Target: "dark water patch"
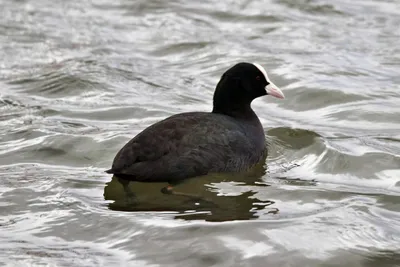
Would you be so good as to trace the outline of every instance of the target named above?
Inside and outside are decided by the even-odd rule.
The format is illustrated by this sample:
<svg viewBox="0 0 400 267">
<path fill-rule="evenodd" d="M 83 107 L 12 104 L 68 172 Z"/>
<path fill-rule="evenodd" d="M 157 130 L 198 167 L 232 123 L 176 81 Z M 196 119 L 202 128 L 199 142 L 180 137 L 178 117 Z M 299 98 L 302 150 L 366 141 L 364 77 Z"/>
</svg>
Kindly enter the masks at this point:
<svg viewBox="0 0 400 267">
<path fill-rule="evenodd" d="M 193 53 L 197 53 L 201 52 L 202 49 L 214 44 L 211 42 L 196 42 L 194 43 L 181 43 L 169 45 L 161 49 L 153 51 L 152 53 L 153 55 L 162 57 L 163 56 L 169 56 L 172 54 L 179 54 L 183 53 L 187 54 L 190 53 L 186 56 L 191 56 L 190 54 Z"/>
<path fill-rule="evenodd" d="M 316 15 L 328 15 L 332 16 L 339 15 L 343 15 L 348 14 L 343 11 L 338 9 L 335 5 L 331 4 L 318 3 L 320 2 L 318 1 L 303 0 L 295 3 L 285 0 L 284 0 L 280 2 L 290 8 L 302 10 L 300 11 L 305 12 Z"/>
<path fill-rule="evenodd" d="M 317 133 L 309 130 L 303 129 L 288 128 L 282 127 L 274 128 L 267 131 L 267 136 L 273 136 L 279 140 L 279 143 L 289 148 L 296 150 L 309 146 L 315 143 L 321 136 Z"/>
<path fill-rule="evenodd" d="M 296 103 L 295 107 L 295 111 L 299 111 L 314 110 L 327 107 L 332 106 L 332 109 L 341 110 L 341 105 L 348 103 L 353 106 L 355 102 L 357 102 L 370 99 L 368 97 L 357 94 L 353 94 L 344 92 L 340 90 L 335 90 L 331 89 L 328 98 L 326 93 L 321 89 L 301 88 L 296 89 L 298 94 L 290 99 L 290 103 Z M 313 101 L 308 101 L 309 99 L 313 99 Z M 297 103 L 302 103 L 300 105 Z"/>
<path fill-rule="evenodd" d="M 10 98 L 6 96 L 7 97 L 0 98 L 0 121 L 6 121 L 10 119 L 21 117 L 21 115 L 31 115 L 47 113 L 51 113 L 51 111 L 49 110 L 44 110 L 42 106 L 36 105 L 24 104 L 23 101 L 15 99 L 14 97 Z"/>
<path fill-rule="evenodd" d="M 214 12 L 209 12 L 208 15 L 214 18 L 220 20 L 218 21 L 235 22 L 246 21 L 246 23 L 271 23 L 280 22 L 283 20 L 278 16 L 262 14 L 254 14 L 245 16 L 239 13 L 234 13 L 230 11 L 228 12 L 216 11 Z"/>
<path fill-rule="evenodd" d="M 37 94 L 42 96 L 53 97 L 53 98 L 66 96 L 70 95 L 74 95 L 77 93 L 83 93 L 87 91 L 95 90 L 101 88 L 101 84 L 85 79 L 75 75 L 70 75 L 66 73 L 58 72 L 53 72 L 44 74 L 34 78 L 28 78 L 16 80 L 9 83 L 13 85 L 17 85 L 19 89 L 32 94 Z"/>
<path fill-rule="evenodd" d="M 365 265 L 364 266 L 372 267 L 377 265 L 385 267 L 397 266 L 400 261 L 400 254 L 395 251 L 387 250 L 385 251 L 378 251 L 372 254 L 373 255 L 368 255 L 366 256 L 364 261 Z"/>
<path fill-rule="evenodd" d="M 90 138 L 84 136 L 80 137 L 76 136 L 75 137 L 59 134 L 55 134 L 44 138 L 41 136 L 35 138 L 27 141 L 22 141 L 14 145 L 19 147 L 3 154 L 0 157 L 2 164 L 11 164 L 14 162 L 13 158 L 18 158 L 18 162 L 31 163 L 33 162 L 38 163 L 54 164 L 59 161 L 63 162 L 66 165 L 75 165 L 77 164 L 81 166 L 90 165 L 93 163 L 93 156 L 94 154 L 101 152 L 86 148 L 97 143 Z"/>
</svg>

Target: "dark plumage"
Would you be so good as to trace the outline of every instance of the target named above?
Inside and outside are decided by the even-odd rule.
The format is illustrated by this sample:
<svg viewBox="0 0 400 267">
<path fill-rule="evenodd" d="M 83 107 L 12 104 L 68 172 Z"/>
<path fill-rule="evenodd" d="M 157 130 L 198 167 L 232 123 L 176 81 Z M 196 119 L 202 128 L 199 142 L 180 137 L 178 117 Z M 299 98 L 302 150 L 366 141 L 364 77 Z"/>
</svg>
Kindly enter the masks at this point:
<svg viewBox="0 0 400 267">
<path fill-rule="evenodd" d="M 264 69 L 259 64 L 245 63 L 238 63 L 224 73 L 216 88 L 214 95 L 212 112 L 193 112 L 174 115 L 152 125 L 145 129 L 126 144 L 116 155 L 111 169 L 106 171 L 115 175 L 131 181 L 176 183 L 188 178 L 194 177 L 216 172 L 240 172 L 250 168 L 266 157 L 265 138 L 263 128 L 257 116 L 251 108 L 251 103 L 255 98 L 269 94 L 280 98 L 284 97 L 282 93 L 274 84 L 270 82 Z"/>
</svg>

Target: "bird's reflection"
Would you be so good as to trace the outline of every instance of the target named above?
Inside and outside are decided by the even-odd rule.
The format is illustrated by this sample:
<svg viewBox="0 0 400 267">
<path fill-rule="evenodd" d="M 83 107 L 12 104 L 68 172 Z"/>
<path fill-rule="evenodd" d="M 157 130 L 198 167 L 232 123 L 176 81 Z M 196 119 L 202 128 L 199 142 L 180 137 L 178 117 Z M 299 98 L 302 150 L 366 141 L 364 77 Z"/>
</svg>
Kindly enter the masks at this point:
<svg viewBox="0 0 400 267">
<path fill-rule="evenodd" d="M 225 175 L 210 175 L 191 179 L 175 187 L 177 191 L 183 192 L 188 194 L 201 196 L 201 199 L 193 199 L 177 195 L 166 195 L 161 193 L 160 189 L 166 185 L 162 183 L 148 183 L 130 182 L 129 189 L 132 193 L 128 194 L 124 188 L 119 178 L 114 176 L 111 181 L 107 183 L 104 189 L 104 199 L 114 201 L 108 205 L 111 210 L 138 212 L 159 211 L 175 212 L 175 219 L 217 221 L 246 220 L 258 218 L 260 214 L 271 213 L 277 213 L 278 209 L 273 206 L 274 202 L 269 200 L 259 200 L 254 196 L 261 186 L 269 186 L 261 182 L 260 178 L 265 172 L 264 167 L 257 167 L 250 172 L 245 174 Z M 213 185 L 218 187 L 218 183 L 226 182 L 229 184 L 240 183 L 242 186 L 245 181 L 244 191 L 238 192 L 233 195 L 221 195 Z"/>
</svg>

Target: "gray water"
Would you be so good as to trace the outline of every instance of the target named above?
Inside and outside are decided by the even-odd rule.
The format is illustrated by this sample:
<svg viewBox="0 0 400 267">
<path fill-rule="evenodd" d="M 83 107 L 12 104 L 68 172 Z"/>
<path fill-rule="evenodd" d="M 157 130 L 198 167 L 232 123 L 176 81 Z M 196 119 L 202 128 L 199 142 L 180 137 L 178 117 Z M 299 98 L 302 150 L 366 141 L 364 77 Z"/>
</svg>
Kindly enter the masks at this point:
<svg viewBox="0 0 400 267">
<path fill-rule="evenodd" d="M 353 266 L 400 266 L 400 2 L 395 0 L 336 0 L 160 1 L 98 0 L 94 1 L 28 0 L 0 0 L 0 266 Z M 182 197 L 162 195 L 160 191 L 164 184 L 129 184 L 140 204 L 130 205 L 121 184 L 103 171 L 110 166 L 117 151 L 131 138 L 152 123 L 179 112 L 211 110 L 213 90 L 221 75 L 227 68 L 240 61 L 257 62 L 265 67 L 270 77 L 285 93 L 287 99 L 261 98 L 253 102 L 253 107 L 263 124 L 271 148 L 265 166 L 249 175 L 217 175 L 191 180 L 179 187 L 179 191 L 203 195 L 218 205 L 191 202 Z"/>
</svg>

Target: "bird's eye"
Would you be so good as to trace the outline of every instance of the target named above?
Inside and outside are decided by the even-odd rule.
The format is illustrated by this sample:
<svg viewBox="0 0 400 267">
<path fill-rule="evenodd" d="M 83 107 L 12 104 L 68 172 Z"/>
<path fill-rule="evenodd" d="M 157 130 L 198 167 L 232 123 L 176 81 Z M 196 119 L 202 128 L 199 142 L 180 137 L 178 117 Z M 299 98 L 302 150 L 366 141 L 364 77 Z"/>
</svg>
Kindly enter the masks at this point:
<svg viewBox="0 0 400 267">
<path fill-rule="evenodd" d="M 256 76 L 256 80 L 260 80 L 261 79 L 260 76 Z"/>
</svg>

